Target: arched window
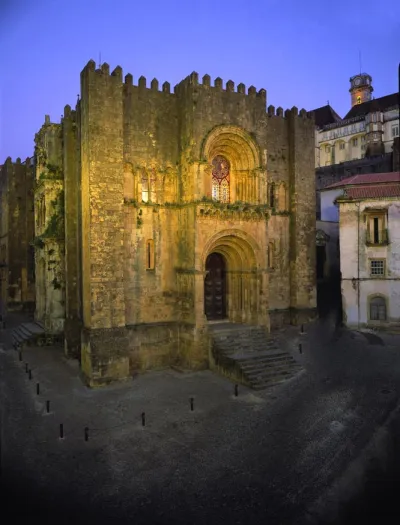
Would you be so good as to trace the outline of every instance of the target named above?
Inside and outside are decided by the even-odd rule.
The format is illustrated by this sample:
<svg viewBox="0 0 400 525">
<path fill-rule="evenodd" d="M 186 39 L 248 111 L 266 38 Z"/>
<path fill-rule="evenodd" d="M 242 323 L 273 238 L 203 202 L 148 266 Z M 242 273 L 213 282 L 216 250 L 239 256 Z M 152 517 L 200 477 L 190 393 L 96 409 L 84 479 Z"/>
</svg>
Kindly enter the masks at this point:
<svg viewBox="0 0 400 525">
<path fill-rule="evenodd" d="M 212 199 L 218 201 L 228 203 L 230 200 L 230 165 L 228 160 L 224 157 L 219 155 L 220 156 L 216 156 L 212 162 Z"/>
<path fill-rule="evenodd" d="M 373 321 L 385 321 L 387 316 L 386 311 L 386 301 L 384 297 L 373 297 L 370 301 L 370 320 Z"/>
<path fill-rule="evenodd" d="M 155 267 L 154 246 L 154 241 L 153 239 L 149 239 L 146 244 L 146 269 L 149 270 L 153 270 Z"/>
</svg>

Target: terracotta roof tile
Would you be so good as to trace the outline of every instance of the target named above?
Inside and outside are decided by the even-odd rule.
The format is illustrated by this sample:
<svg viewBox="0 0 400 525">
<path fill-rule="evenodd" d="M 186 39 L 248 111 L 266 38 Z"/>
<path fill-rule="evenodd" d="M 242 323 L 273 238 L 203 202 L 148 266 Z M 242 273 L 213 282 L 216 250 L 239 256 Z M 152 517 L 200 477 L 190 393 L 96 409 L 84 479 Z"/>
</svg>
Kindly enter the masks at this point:
<svg viewBox="0 0 400 525">
<path fill-rule="evenodd" d="M 359 174 L 342 180 L 331 185 L 325 187 L 324 190 L 343 187 L 351 185 L 355 185 L 384 184 L 396 182 L 400 183 L 400 172 L 391 172 L 387 173 L 381 173 Z"/>
<path fill-rule="evenodd" d="M 374 185 L 355 187 L 350 187 L 345 189 L 345 194 L 343 195 L 345 198 L 356 199 L 360 199 L 396 197 L 400 197 L 400 183 L 396 184 L 392 184 Z"/>
</svg>

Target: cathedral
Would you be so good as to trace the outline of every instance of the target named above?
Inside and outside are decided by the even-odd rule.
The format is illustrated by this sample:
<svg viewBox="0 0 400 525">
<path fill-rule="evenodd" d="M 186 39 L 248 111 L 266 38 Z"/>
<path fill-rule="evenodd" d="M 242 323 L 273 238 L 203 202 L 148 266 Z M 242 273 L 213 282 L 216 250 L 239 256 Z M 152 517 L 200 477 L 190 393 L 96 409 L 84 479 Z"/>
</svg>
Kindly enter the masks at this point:
<svg viewBox="0 0 400 525">
<path fill-rule="evenodd" d="M 117 66 L 111 74 L 107 63 L 98 68 L 90 60 L 81 73 L 81 93 L 74 110 L 67 105 L 60 123 L 52 123 L 48 116 L 35 138 L 35 225 L 36 319 L 43 322 L 48 333 L 64 334 L 65 353 L 80 360 L 83 377 L 90 386 L 101 385 L 148 369 L 168 366 L 196 370 L 210 367 L 210 327 L 219 322 L 261 326 L 267 331 L 284 325 L 302 323 L 316 315 L 315 250 L 315 186 L 314 119 L 303 110 L 275 108 L 266 104 L 266 90 L 227 82 L 193 73 L 171 89 L 167 81 L 163 84 L 140 77 L 136 83 Z"/>
</svg>

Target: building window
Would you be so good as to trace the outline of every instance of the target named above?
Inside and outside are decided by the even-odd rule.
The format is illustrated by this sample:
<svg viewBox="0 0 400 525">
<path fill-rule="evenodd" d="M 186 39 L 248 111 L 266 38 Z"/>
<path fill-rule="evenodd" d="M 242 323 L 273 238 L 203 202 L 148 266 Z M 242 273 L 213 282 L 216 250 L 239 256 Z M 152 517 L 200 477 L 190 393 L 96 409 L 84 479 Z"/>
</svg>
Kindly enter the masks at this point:
<svg viewBox="0 0 400 525">
<path fill-rule="evenodd" d="M 361 138 L 361 143 L 365 143 L 366 139 L 365 135 L 364 134 Z"/>
<path fill-rule="evenodd" d="M 221 156 L 216 156 L 212 162 L 212 198 L 217 201 L 222 202 L 228 203 L 230 200 L 230 166 L 229 162 L 225 157 Z"/>
<path fill-rule="evenodd" d="M 377 141 L 378 139 L 378 134 L 376 133 L 374 133 L 373 136 L 374 141 Z"/>
<path fill-rule="evenodd" d="M 276 202 L 276 192 L 275 183 L 271 183 L 269 187 L 269 193 L 268 197 L 269 203 L 270 208 L 275 208 Z"/>
<path fill-rule="evenodd" d="M 352 142 L 353 147 L 357 147 L 358 145 L 358 138 L 354 138 L 353 137 Z"/>
<path fill-rule="evenodd" d="M 341 142 L 339 146 L 340 151 L 341 150 L 344 150 L 345 148 L 345 143 L 343 142 Z"/>
<path fill-rule="evenodd" d="M 373 297 L 370 301 L 370 321 L 385 321 L 387 316 L 386 311 L 386 301 L 384 297 Z"/>
<path fill-rule="evenodd" d="M 376 123 L 377 121 L 377 115 L 375 112 L 372 116 L 372 122 Z"/>
<path fill-rule="evenodd" d="M 384 276 L 385 274 L 385 259 L 372 259 L 374 260 L 370 260 L 370 275 L 373 277 L 380 276 Z"/>
<path fill-rule="evenodd" d="M 325 146 L 325 151 L 326 153 L 330 153 L 330 146 L 328 145 Z"/>
<path fill-rule="evenodd" d="M 392 126 L 392 138 L 394 138 L 398 136 L 399 136 L 399 124 L 397 124 Z"/>
<path fill-rule="evenodd" d="M 365 143 L 364 145 L 363 143 L 361 146 L 361 151 L 365 151 L 366 147 Z"/>
<path fill-rule="evenodd" d="M 149 198 L 149 184 L 148 175 L 147 173 L 143 168 L 142 173 L 142 181 L 141 179 L 142 187 L 142 201 L 144 202 L 148 202 Z"/>
<path fill-rule="evenodd" d="M 374 245 L 383 245 L 387 244 L 388 240 L 388 235 L 386 226 L 387 222 L 386 211 L 379 212 L 379 210 L 375 212 L 370 211 L 366 216 L 367 226 L 367 236 L 366 238 L 367 244 Z"/>
<path fill-rule="evenodd" d="M 146 246 L 146 269 L 149 270 L 153 270 L 155 267 L 154 246 L 154 241 L 151 239 L 147 241 Z"/>
</svg>

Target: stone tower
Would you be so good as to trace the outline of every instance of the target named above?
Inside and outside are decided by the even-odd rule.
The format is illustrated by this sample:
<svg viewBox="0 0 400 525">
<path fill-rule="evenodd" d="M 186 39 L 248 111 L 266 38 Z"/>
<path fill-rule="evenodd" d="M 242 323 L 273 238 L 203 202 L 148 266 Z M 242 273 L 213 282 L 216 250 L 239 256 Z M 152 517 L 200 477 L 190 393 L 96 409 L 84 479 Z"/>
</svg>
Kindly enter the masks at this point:
<svg viewBox="0 0 400 525">
<path fill-rule="evenodd" d="M 371 95 L 373 91 L 372 82 L 372 77 L 366 73 L 361 73 L 350 78 L 350 82 L 351 86 L 349 90 L 351 97 L 351 105 L 352 107 L 357 104 L 361 104 L 371 100 Z"/>
</svg>

